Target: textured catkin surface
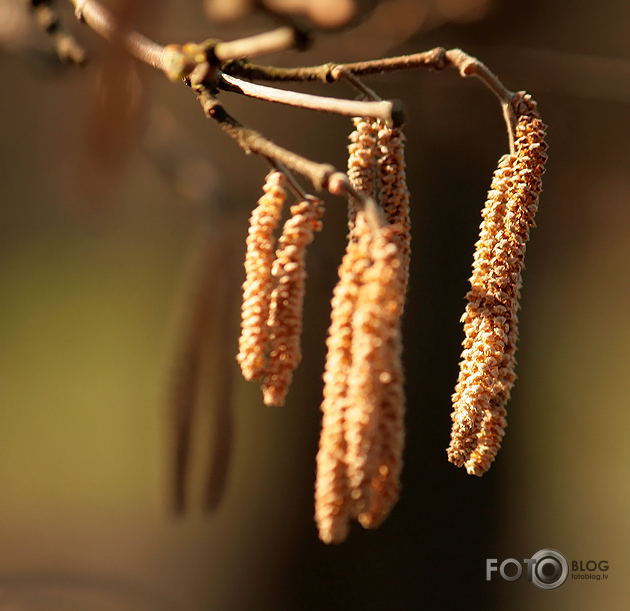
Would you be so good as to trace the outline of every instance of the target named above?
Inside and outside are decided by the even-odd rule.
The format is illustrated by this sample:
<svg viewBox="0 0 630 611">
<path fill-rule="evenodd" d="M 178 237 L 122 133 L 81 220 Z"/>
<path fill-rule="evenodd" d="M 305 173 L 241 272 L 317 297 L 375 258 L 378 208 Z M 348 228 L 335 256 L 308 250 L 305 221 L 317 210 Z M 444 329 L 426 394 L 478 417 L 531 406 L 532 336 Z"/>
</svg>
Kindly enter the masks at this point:
<svg viewBox="0 0 630 611">
<path fill-rule="evenodd" d="M 350 406 L 348 392 L 348 378 L 352 362 L 352 320 L 362 280 L 362 273 L 370 264 L 369 249 L 370 235 L 367 223 L 360 223 L 355 233 L 355 240 L 350 240 L 339 270 L 339 280 L 333 292 L 331 318 L 327 342 L 327 354 L 324 375 L 324 395 L 322 405 L 322 425 L 317 462 L 317 475 L 315 489 L 315 516 L 321 540 L 327 543 L 339 543 L 345 539 L 348 533 L 349 507 L 350 496 L 346 471 L 346 416 Z"/>
<path fill-rule="evenodd" d="M 401 276 L 404 292 L 407 288 L 411 249 L 410 195 L 407 188 L 406 169 L 404 154 L 405 137 L 400 128 L 394 129 L 379 125 L 377 138 L 379 197 L 381 205 L 386 215 L 388 224 L 392 227 L 402 258 Z"/>
<path fill-rule="evenodd" d="M 506 424 L 506 406 L 515 378 L 515 355 L 518 336 L 518 310 L 526 246 L 537 209 L 546 158 L 545 127 L 538 114 L 535 102 L 527 94 L 518 93 L 513 102 L 517 118 L 515 138 L 515 154 L 501 159 L 495 172 L 484 210 L 479 240 L 476 244 L 468 303 L 462 319 L 465 334 L 460 372 L 453 399 L 451 443 L 447 451 L 449 460 L 458 466 L 464 466 L 470 474 L 481 475 L 488 470 L 500 447 Z"/>
<path fill-rule="evenodd" d="M 312 242 L 315 232 L 321 230 L 321 217 L 323 213 L 323 202 L 313 197 L 298 202 L 291 207 L 291 216 L 284 225 L 272 271 L 275 284 L 271 297 L 268 324 L 270 335 L 270 357 L 268 369 L 262 386 L 264 402 L 268 405 L 279 405 L 283 404 L 291 382 L 293 372 L 301 360 L 300 336 L 302 329 L 302 317 L 306 275 L 305 262 L 307 246 Z"/>
<path fill-rule="evenodd" d="M 376 190 L 376 171 L 378 123 L 369 118 L 361 118 L 357 117 L 353 119 L 355 129 L 349 136 L 350 143 L 348 147 L 348 169 L 347 174 L 353 187 L 360 193 L 375 200 Z M 350 237 L 354 240 L 354 230 L 357 212 L 360 207 L 358 202 L 350 199 L 348 205 L 348 223 Z"/>
<path fill-rule="evenodd" d="M 375 527 L 383 520 L 397 499 L 404 441 L 403 423 L 404 407 L 402 364 L 400 357 L 402 344 L 399 323 L 403 305 L 401 273 L 402 261 L 392 228 L 386 225 L 373 237 L 371 245 L 372 265 L 365 271 L 353 320 L 352 365 L 348 379 L 351 408 L 348 415 L 346 429 L 348 476 L 353 504 L 352 513 L 364 527 Z"/>
<path fill-rule="evenodd" d="M 246 277 L 243 287 L 241 334 L 239 340 L 239 352 L 237 356 L 244 377 L 248 380 L 256 380 L 265 375 L 267 368 L 267 356 L 269 333 L 267 323 L 269 316 L 271 296 L 273 286 L 272 267 L 275 255 L 274 250 L 275 245 L 274 232 L 278 224 L 286 196 L 284 176 L 279 172 L 272 172 L 267 177 L 264 187 L 264 192 L 251 216 L 248 236 L 246 242 L 247 247 L 245 262 Z"/>
<path fill-rule="evenodd" d="M 326 365 L 321 439 L 317 460 L 316 501 L 315 518 L 318 524 L 321 539 L 326 542 L 341 542 L 347 535 L 349 518 L 356 518 L 366 528 L 376 527 L 386 517 L 398 498 L 404 441 L 404 405 L 400 321 L 404 300 L 402 281 L 402 259 L 396 239 L 396 230 L 388 225 L 382 214 L 373 207 L 371 219 L 364 209 L 357 212 L 354 239 L 350 239 L 339 273 L 339 280 L 333 296 Z"/>
</svg>

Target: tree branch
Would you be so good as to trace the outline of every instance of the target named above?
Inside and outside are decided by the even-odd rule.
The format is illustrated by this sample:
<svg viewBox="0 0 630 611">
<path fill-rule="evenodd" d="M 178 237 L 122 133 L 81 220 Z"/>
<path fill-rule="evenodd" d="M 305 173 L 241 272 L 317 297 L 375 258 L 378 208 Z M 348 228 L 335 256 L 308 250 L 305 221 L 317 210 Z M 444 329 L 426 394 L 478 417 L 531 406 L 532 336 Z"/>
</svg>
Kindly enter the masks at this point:
<svg viewBox="0 0 630 611">
<path fill-rule="evenodd" d="M 257 154 L 272 160 L 277 160 L 291 170 L 308 178 L 318 190 L 327 189 L 329 177 L 336 172 L 335 167 L 329 164 L 322 164 L 307 159 L 272 142 L 254 130 L 244 126 L 228 113 L 220 102 L 214 97 L 206 86 L 202 85 L 192 86 L 206 115 L 216 121 L 224 132 L 234 139 L 246 154 Z"/>
<path fill-rule="evenodd" d="M 229 62 L 222 68 L 224 72 L 253 80 L 293 82 L 323 81 L 327 83 L 337 80 L 340 68 L 355 76 L 363 76 L 407 69 L 424 68 L 439 70 L 449 67 L 456 67 L 463 77 L 473 76 L 478 78 L 499 98 L 508 132 L 510 151 L 514 153 L 514 132 L 516 121 L 511 103 L 515 92 L 509 91 L 484 63 L 459 49 L 444 50 L 441 46 L 428 51 L 410 55 L 344 64 L 327 63 L 317 66 L 290 68 L 257 65 L 242 61 Z"/>
<path fill-rule="evenodd" d="M 352 117 L 356 116 L 371 117 L 381 120 L 385 125 L 399 127 L 404 121 L 404 112 L 402 103 L 398 100 L 382 101 L 373 101 L 351 100 L 319 96 L 272 88 L 245 81 L 229 75 L 222 73 L 217 83 L 219 89 L 282 104 Z"/>
<path fill-rule="evenodd" d="M 75 6 L 75 14 L 78 20 L 85 23 L 96 32 L 114 44 L 121 44 L 136 58 L 158 69 L 164 70 L 164 48 L 139 33 L 131 31 L 123 31 L 118 25 L 113 15 L 96 0 L 69 0 Z"/>
<path fill-rule="evenodd" d="M 238 59 L 245 57 L 255 57 L 296 48 L 303 51 L 312 43 L 311 38 L 304 32 L 295 28 L 285 26 L 271 31 L 232 41 L 218 42 L 214 45 L 212 51 L 217 64 L 221 64 L 229 60 Z"/>
</svg>

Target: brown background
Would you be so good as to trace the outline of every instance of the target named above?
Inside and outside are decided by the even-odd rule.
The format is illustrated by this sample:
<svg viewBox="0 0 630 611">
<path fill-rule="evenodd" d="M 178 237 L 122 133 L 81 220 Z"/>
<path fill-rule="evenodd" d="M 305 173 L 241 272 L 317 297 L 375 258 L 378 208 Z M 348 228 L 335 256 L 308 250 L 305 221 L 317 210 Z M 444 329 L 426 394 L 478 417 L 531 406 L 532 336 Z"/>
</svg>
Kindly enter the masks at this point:
<svg viewBox="0 0 630 611">
<path fill-rule="evenodd" d="M 46 40 L 35 38 L 21 46 L 2 40 L 0 107 L 0 609 L 154 610 L 363 609 L 620 609 L 628 598 L 630 414 L 627 390 L 630 338 L 630 146 L 630 6 L 627 1 L 394 2 L 355 31 L 325 36 L 303 57 L 288 52 L 268 60 L 283 65 L 347 61 L 458 45 L 486 62 L 510 88 L 531 91 L 549 128 L 549 164 L 524 276 L 518 379 L 509 408 L 507 436 L 496 463 L 482 479 L 471 477 L 446 462 L 451 393 L 456 378 L 462 332 L 459 324 L 482 203 L 497 159 L 508 147 L 498 104 L 479 82 L 461 80 L 454 71 L 400 73 L 367 79 L 382 96 L 403 98 L 409 110 L 407 161 L 413 225 L 412 281 L 404 327 L 409 433 L 401 501 L 380 529 L 371 533 L 354 527 L 346 543 L 328 548 L 317 540 L 312 503 L 328 305 L 345 233 L 343 203 L 330 197 L 323 232 L 311 248 L 303 346 L 305 357 L 285 407 L 263 408 L 258 387 L 239 381 L 235 401 L 236 447 L 225 501 L 213 517 L 202 516 L 197 500 L 186 517 L 174 521 L 166 511 L 167 395 L 187 267 L 204 215 L 195 200 L 211 194 L 212 225 L 234 241 L 239 275 L 249 211 L 259 196 L 266 167 L 262 160 L 246 157 L 204 117 L 189 91 L 140 66 L 145 96 L 125 123 L 121 112 L 99 114 L 97 87 L 107 49 L 94 34 L 68 20 L 90 51 L 92 63 L 82 69 L 57 70 L 46 56 Z M 310 158 L 343 166 L 349 121 L 222 94 L 227 107 L 244 122 Z M 526 558 L 549 546 L 572 560 L 609 561 L 607 581 L 570 581 L 549 593 L 526 582 L 485 581 L 485 558 Z M 205 25 L 200 2 L 161 2 L 161 14 L 147 15 L 142 30 L 164 43 L 254 33 L 270 23 L 259 17 L 224 30 Z M 170 120 L 177 124 L 170 149 L 196 161 L 180 165 L 156 152 Z M 207 447 L 196 453 L 194 480 L 201 483 Z M 234 358 L 238 328 L 238 306 L 234 305 L 232 352 L 211 357 Z M 211 424 L 211 379 L 199 438 Z M 341 85 L 329 90 L 333 95 L 354 95 Z M 459 5 L 478 8 L 455 19 Z"/>
</svg>

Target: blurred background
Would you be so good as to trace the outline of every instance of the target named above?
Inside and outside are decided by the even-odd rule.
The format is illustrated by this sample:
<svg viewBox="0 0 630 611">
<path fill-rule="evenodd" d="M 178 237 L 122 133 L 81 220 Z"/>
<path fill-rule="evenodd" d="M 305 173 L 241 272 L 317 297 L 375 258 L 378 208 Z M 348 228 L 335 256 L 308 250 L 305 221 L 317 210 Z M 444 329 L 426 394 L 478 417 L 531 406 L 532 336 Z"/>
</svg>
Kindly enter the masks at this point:
<svg viewBox="0 0 630 611">
<path fill-rule="evenodd" d="M 62 16 L 89 53 L 86 67 L 61 69 L 47 38 L 36 30 L 16 0 L 0 0 L 0 506 L 0 610 L 213 610 L 455 609 L 622 609 L 628 598 L 630 412 L 627 392 L 630 338 L 630 37 L 630 4 L 625 0 L 510 3 L 499 0 L 394 0 L 361 4 L 362 21 L 353 29 L 322 33 L 308 52 L 279 54 L 264 60 L 281 66 L 340 62 L 411 53 L 438 46 L 462 48 L 487 63 L 510 89 L 531 92 L 549 129 L 549 159 L 537 221 L 528 250 L 520 320 L 519 375 L 508 410 L 508 430 L 496 463 L 481 480 L 446 462 L 451 405 L 463 335 L 460 322 L 482 206 L 497 159 L 508 150 L 498 102 L 478 81 L 461 79 L 454 70 L 401 72 L 365 79 L 383 97 L 404 99 L 409 112 L 407 158 L 413 229 L 411 284 L 404 326 L 408 432 L 402 498 L 384 525 L 372 533 L 355 526 L 344 544 L 329 547 L 319 542 L 313 518 L 313 490 L 329 300 L 344 247 L 344 202 L 328 197 L 323 232 L 310 248 L 302 361 L 284 408 L 264 408 L 258 386 L 237 380 L 233 398 L 234 442 L 225 499 L 211 517 L 202 513 L 200 501 L 215 427 L 213 398 L 225 380 L 212 373 L 228 358 L 235 376 L 239 313 L 237 300 L 221 323 L 232 332 L 228 343 L 210 338 L 192 462 L 190 509 L 176 518 L 169 511 L 169 394 L 198 251 L 217 237 L 232 245 L 233 257 L 221 268 L 236 287 L 241 281 L 247 218 L 259 195 L 267 167 L 263 160 L 246 156 L 204 116 L 190 91 L 146 67 L 115 63 L 110 46 L 74 21 L 69 3 L 61 3 Z M 221 94 L 224 103 L 241 121 L 307 157 L 345 167 L 348 120 Z M 245 36 L 273 26 L 271 18 L 255 14 L 221 26 L 206 19 L 214 3 L 160 1 L 134 16 L 140 30 L 162 43 Z M 485 558 L 529 558 L 541 548 L 556 548 L 571 561 L 608 561 L 607 581 L 572 580 L 550 593 L 522 579 L 485 581 Z M 313 93 L 354 96 L 341 85 L 299 87 Z"/>
</svg>

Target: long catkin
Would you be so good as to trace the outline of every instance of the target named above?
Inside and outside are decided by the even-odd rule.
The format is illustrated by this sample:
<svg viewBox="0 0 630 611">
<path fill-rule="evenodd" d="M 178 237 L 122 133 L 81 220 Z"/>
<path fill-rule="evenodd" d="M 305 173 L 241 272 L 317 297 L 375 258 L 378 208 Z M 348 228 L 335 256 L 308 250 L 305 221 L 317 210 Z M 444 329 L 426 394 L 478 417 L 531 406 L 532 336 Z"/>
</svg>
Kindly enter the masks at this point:
<svg viewBox="0 0 630 611">
<path fill-rule="evenodd" d="M 348 378 L 352 362 L 352 320 L 362 280 L 362 272 L 370 265 L 369 242 L 369 228 L 366 223 L 359 223 L 354 240 L 349 240 L 346 251 L 339 269 L 339 280 L 333 292 L 331 318 L 327 341 L 327 354 L 324 375 L 324 396 L 321 408 L 323 414 L 319 450 L 317 456 L 317 473 L 315 489 L 315 516 L 321 540 L 326 543 L 340 543 L 347 537 L 350 512 L 350 495 L 346 470 L 346 415 L 350 406 L 348 392 Z"/>
<path fill-rule="evenodd" d="M 348 378 L 348 395 L 351 406 L 346 415 L 346 458 L 348 479 L 352 503 L 351 513 L 366 528 L 375 527 L 385 518 L 397 498 L 402 464 L 404 403 L 402 366 L 400 357 L 401 351 L 400 318 L 403 304 L 401 274 L 402 260 L 392 227 L 386 226 L 374 231 L 369 244 L 371 264 L 364 272 L 352 323 L 352 363 Z"/>
<path fill-rule="evenodd" d="M 479 239 L 476 246 L 468 303 L 462 319 L 465 335 L 459 376 L 453 399 L 451 443 L 447 451 L 449 460 L 458 466 L 464 466 L 469 474 L 481 475 L 488 470 L 500 447 L 506 424 L 506 406 L 515 378 L 515 355 L 518 336 L 518 311 L 524 257 L 530 229 L 534 224 L 546 158 L 545 127 L 530 96 L 521 92 L 516 95 L 513 103 L 517 118 L 515 137 L 515 154 L 502 158 L 496 171 L 484 210 Z"/>
<path fill-rule="evenodd" d="M 275 242 L 274 233 L 279 221 L 283 205 L 286 199 L 285 178 L 281 172 L 272 172 L 267 177 L 264 187 L 264 193 L 251 215 L 249 231 L 246 243 L 247 247 L 245 262 L 246 277 L 243 287 L 241 334 L 239 340 L 239 352 L 237 356 L 244 378 L 250 381 L 258 379 L 265 375 L 267 370 L 267 354 L 269 333 L 267 323 L 269 316 L 270 302 L 273 285 L 272 270 Z"/>
</svg>

